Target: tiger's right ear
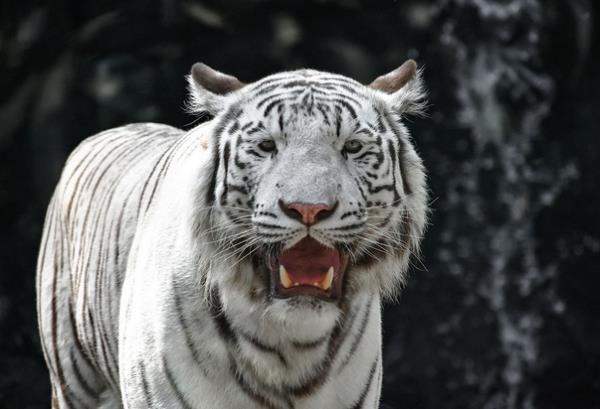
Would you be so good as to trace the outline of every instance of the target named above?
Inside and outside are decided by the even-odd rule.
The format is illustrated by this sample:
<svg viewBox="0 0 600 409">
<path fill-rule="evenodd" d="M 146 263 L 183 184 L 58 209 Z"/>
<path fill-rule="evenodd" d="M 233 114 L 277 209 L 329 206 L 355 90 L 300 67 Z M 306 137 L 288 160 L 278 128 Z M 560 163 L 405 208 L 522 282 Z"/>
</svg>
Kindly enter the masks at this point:
<svg viewBox="0 0 600 409">
<path fill-rule="evenodd" d="M 206 112 L 215 115 L 224 109 L 227 97 L 229 94 L 242 88 L 245 84 L 240 81 L 235 77 L 215 70 L 203 63 L 197 63 L 192 66 L 190 74 L 187 79 L 190 93 L 190 100 L 188 103 L 188 110 L 193 113 Z"/>
</svg>

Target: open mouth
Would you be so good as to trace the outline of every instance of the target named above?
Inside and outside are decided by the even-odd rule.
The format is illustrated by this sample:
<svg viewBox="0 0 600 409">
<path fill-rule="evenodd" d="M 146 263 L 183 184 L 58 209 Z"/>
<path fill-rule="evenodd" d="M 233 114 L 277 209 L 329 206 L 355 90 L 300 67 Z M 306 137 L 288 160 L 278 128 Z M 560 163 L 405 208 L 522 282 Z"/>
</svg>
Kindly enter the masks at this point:
<svg viewBox="0 0 600 409">
<path fill-rule="evenodd" d="M 279 298 L 287 298 L 295 296 L 311 296 L 331 300 L 339 299 L 341 293 L 344 273 L 347 265 L 347 260 L 338 250 L 327 247 L 311 237 L 307 236 L 292 247 L 281 252 L 277 258 L 270 263 L 271 277 L 271 285 L 273 296 Z"/>
</svg>

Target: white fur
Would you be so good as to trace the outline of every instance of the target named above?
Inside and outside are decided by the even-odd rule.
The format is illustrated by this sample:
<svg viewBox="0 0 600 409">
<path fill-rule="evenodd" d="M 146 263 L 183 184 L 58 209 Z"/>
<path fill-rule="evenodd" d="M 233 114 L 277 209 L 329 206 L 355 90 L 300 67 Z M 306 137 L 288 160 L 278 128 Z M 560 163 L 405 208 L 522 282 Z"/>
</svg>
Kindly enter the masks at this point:
<svg viewBox="0 0 600 409">
<path fill-rule="evenodd" d="M 410 256 L 417 251 L 426 220 L 427 198 L 423 166 L 397 116 L 416 110 L 422 97 L 418 78 L 391 96 L 351 83 L 359 94 L 349 96 L 361 101 L 356 121 L 344 114 L 339 137 L 332 137 L 333 119 L 328 126 L 307 113 L 285 116 L 287 139 L 277 135 L 280 155 L 254 162 L 242 148 L 236 153 L 233 135 L 216 138 L 221 121 L 232 107 L 244 106 L 239 122 L 265 120 L 264 129 L 255 134 L 254 142 L 277 134 L 278 121 L 262 117 L 263 110 L 252 97 L 253 85 L 229 95 L 215 95 L 191 82 L 193 103 L 217 116 L 186 134 L 157 124 L 120 128 L 87 140 L 70 157 L 48 212 L 38 274 L 40 328 L 57 404 L 61 408 L 78 401 L 87 406 L 137 408 L 157 407 L 230 408 L 352 408 L 364 389 L 362 408 L 377 407 L 381 384 L 381 297 L 392 296 L 404 280 Z M 359 220 L 375 224 L 387 217 L 392 221 L 384 228 L 356 227 L 355 237 L 342 239 L 357 245 L 350 263 L 374 251 L 370 244 L 389 238 L 380 259 L 361 268 L 349 268 L 344 302 L 273 299 L 248 258 L 240 259 L 229 244 L 233 235 L 262 234 L 256 224 L 267 219 L 250 209 L 243 224 L 235 224 L 219 200 L 252 199 L 254 204 L 276 215 L 278 224 L 290 232 L 283 241 L 289 248 L 309 233 L 304 225 L 285 217 L 277 205 L 278 199 L 316 203 L 339 201 L 335 214 L 312 227 L 310 233 L 324 244 L 332 246 L 339 240 L 332 231 L 342 225 L 341 213 L 352 211 L 362 199 L 355 182 L 364 174 L 359 165 L 339 153 L 358 125 L 376 121 L 382 111 L 395 128 L 386 130 L 380 151 L 403 143 L 404 173 L 393 167 L 391 157 L 381 163 L 375 183 L 396 183 L 398 206 L 372 207 Z M 346 78 L 316 71 L 299 71 L 267 77 L 282 82 L 305 79 L 316 84 Z M 256 181 L 248 190 L 248 196 L 225 191 L 225 181 L 239 184 L 248 175 Z M 246 168 L 226 167 L 222 161 L 227 148 L 249 164 Z M 320 381 L 305 394 L 290 393 L 317 373 Z M 369 195 L 369 200 L 391 203 L 391 190 L 383 190 Z M 57 368 L 68 374 L 82 371 L 87 389 L 78 376 L 66 386 Z M 224 337 L 219 317 L 225 317 L 234 340 Z M 215 203 L 205 203 L 215 173 Z M 338 335 L 333 356 L 328 361 L 329 342 Z M 68 312 L 70 302 L 74 307 L 74 334 Z M 317 98 L 309 91 L 303 91 L 297 98 Z M 296 346 L 325 339 L 315 347 Z M 252 393 L 266 397 L 268 404 L 261 403 Z M 77 365 L 73 366 L 68 357 L 74 351 Z M 216 166 L 215 153 L 222 159 Z M 93 363 L 85 368 L 86 357 Z"/>
</svg>

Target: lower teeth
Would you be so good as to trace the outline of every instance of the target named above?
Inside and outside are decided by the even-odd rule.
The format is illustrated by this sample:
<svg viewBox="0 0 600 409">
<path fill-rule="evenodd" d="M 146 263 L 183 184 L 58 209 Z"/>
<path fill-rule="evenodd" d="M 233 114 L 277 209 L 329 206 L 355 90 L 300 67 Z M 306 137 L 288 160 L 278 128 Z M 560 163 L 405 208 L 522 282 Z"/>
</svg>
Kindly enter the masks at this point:
<svg viewBox="0 0 600 409">
<path fill-rule="evenodd" d="M 322 290 L 326 291 L 330 289 L 333 282 L 334 274 L 334 268 L 332 265 L 328 270 L 323 279 L 319 282 L 316 281 L 307 285 L 311 285 Z M 285 288 L 296 287 L 302 285 L 298 282 L 293 282 L 289 274 L 284 266 L 280 264 L 279 269 L 279 276 L 281 285 Z"/>
</svg>

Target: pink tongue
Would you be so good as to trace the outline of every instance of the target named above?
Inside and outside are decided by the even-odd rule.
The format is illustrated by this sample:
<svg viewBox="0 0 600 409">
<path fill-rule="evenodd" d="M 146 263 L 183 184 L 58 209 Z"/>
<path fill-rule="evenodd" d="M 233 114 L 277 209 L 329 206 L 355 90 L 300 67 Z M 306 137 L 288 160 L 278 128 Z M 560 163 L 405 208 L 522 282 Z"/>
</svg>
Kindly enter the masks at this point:
<svg viewBox="0 0 600 409">
<path fill-rule="evenodd" d="M 319 281 L 325 276 L 329 268 L 333 266 L 336 273 L 340 268 L 340 255 L 338 251 L 324 246 L 314 239 L 307 236 L 294 246 L 282 252 L 279 258 L 279 262 L 285 267 L 292 280 L 301 284 Z"/>
</svg>

